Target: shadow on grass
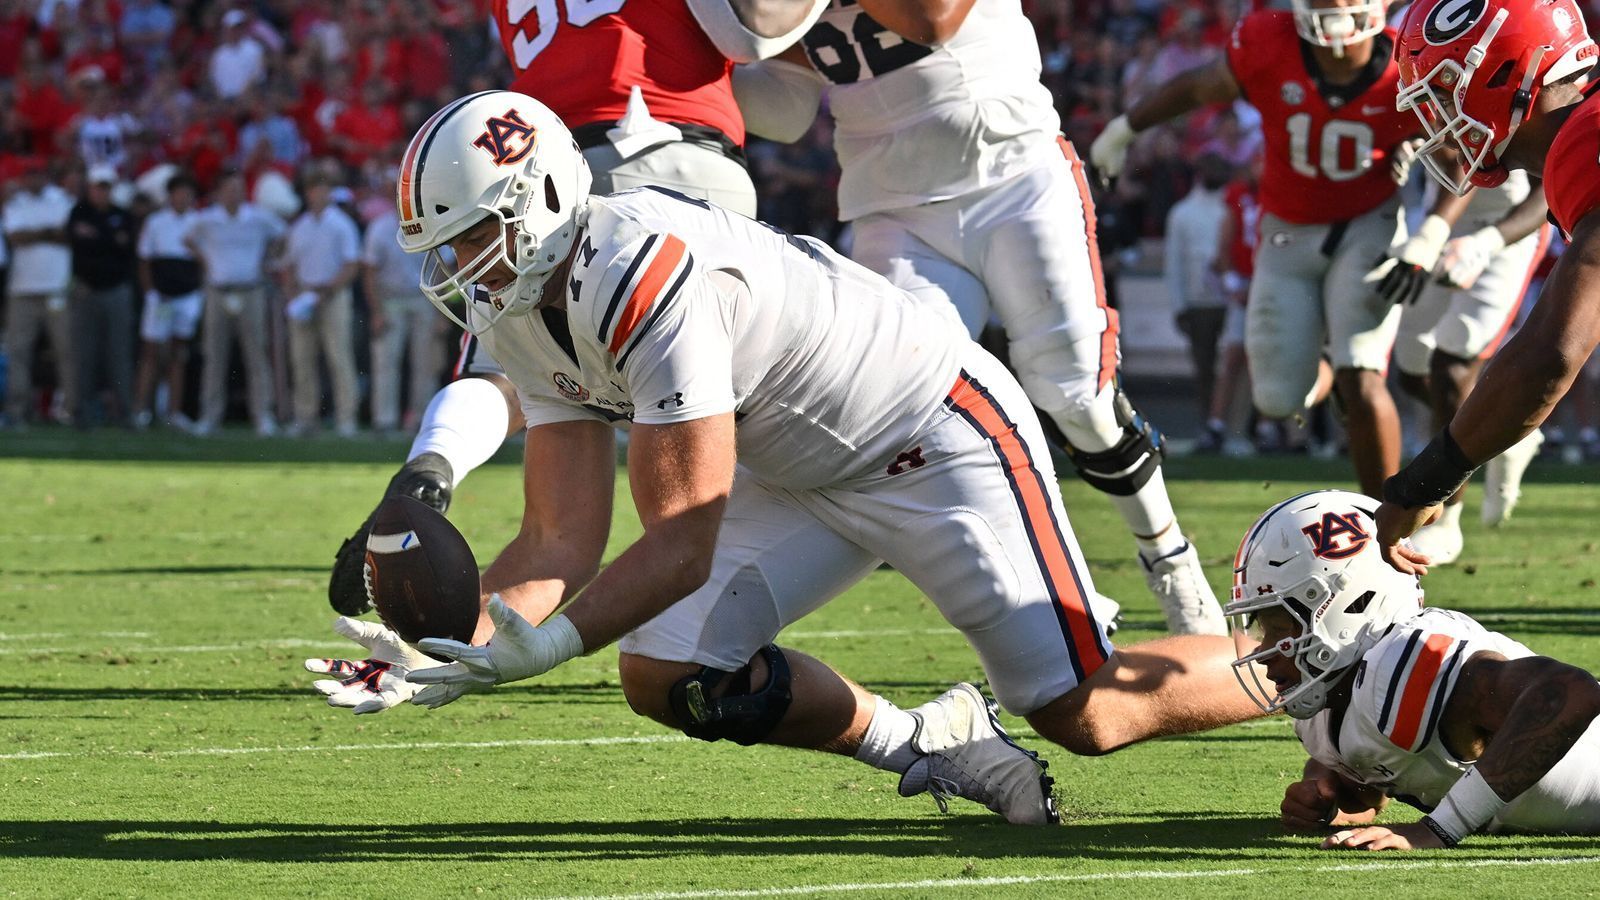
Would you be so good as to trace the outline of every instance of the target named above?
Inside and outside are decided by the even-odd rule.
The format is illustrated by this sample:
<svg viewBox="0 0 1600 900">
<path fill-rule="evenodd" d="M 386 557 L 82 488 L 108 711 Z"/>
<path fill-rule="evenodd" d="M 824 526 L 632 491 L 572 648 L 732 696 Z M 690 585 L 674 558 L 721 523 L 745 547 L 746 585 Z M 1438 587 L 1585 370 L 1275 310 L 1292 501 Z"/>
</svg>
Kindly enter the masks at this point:
<svg viewBox="0 0 1600 900">
<path fill-rule="evenodd" d="M 616 822 L 594 821 L 406 824 L 244 823 L 164 821 L 0 821 L 0 856 L 79 859 L 202 860 L 223 858 L 248 861 L 357 862 L 396 859 L 444 859 L 486 861 L 529 859 L 613 861 L 727 856 L 759 857 L 827 854 L 911 857 L 927 856 L 977 858 L 1082 856 L 1102 859 L 1185 860 L 1258 844 L 1279 832 L 1270 820 L 1206 813 L 1165 821 L 1074 824 L 1060 828 L 1024 829 L 984 816 L 914 819 L 838 818 L 676 819 Z"/>
<path fill-rule="evenodd" d="M 970 815 L 916 819 L 839 818 L 671 819 L 620 822 L 586 821 L 408 824 L 63 820 L 0 820 L 0 855 L 17 858 L 172 861 L 220 859 L 271 862 L 370 862 L 390 860 L 485 861 L 626 861 L 729 857 L 850 856 L 988 859 L 1011 858 L 1085 859 L 1146 864 L 1231 861 L 1309 848 L 1312 838 L 1284 836 L 1272 819 L 1217 812 L 1199 812 L 1139 821 L 1083 821 L 1056 828 L 1017 828 L 991 817 Z M 1592 838 L 1519 837 L 1452 853 L 1490 860 L 1542 851 L 1569 853 L 1593 848 Z"/>
</svg>

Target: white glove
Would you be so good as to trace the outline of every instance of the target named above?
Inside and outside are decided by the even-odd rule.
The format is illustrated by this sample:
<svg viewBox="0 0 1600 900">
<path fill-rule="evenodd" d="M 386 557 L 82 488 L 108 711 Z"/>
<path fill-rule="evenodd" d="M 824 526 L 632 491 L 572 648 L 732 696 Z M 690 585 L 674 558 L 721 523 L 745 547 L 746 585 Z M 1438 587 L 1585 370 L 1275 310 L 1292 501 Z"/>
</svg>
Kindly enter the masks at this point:
<svg viewBox="0 0 1600 900">
<path fill-rule="evenodd" d="M 1430 214 L 1401 248 L 1397 256 L 1385 256 L 1364 280 L 1368 283 L 1377 282 L 1375 290 L 1381 298 L 1392 304 L 1414 303 L 1421 293 L 1429 276 L 1433 271 L 1451 231 L 1450 225 L 1439 216 Z"/>
<path fill-rule="evenodd" d="M 1417 158 L 1419 149 L 1426 141 L 1422 138 L 1414 138 L 1397 145 L 1391 156 L 1390 165 L 1390 173 L 1392 181 L 1397 185 L 1403 185 L 1408 181 L 1410 171 Z"/>
<path fill-rule="evenodd" d="M 1129 123 L 1125 115 L 1120 115 L 1109 123 L 1092 144 L 1090 150 L 1090 158 L 1099 178 L 1105 181 L 1118 177 L 1123 170 L 1129 148 L 1136 138 L 1136 133 Z"/>
<path fill-rule="evenodd" d="M 306 659 L 304 665 L 309 672 L 336 676 L 314 682 L 312 686 L 327 697 L 329 705 L 350 708 L 357 714 L 381 712 L 409 699 L 421 689 L 405 680 L 408 672 L 441 665 L 404 642 L 397 634 L 383 624 L 341 616 L 334 621 L 334 631 L 362 646 L 370 657 L 359 661 L 340 659 Z"/>
<path fill-rule="evenodd" d="M 1452 239 L 1446 244 L 1437 268 L 1437 279 L 1440 284 L 1461 289 L 1470 288 L 1476 281 L 1494 258 L 1505 246 L 1505 239 L 1496 226 L 1486 226 L 1471 234 Z"/>
<path fill-rule="evenodd" d="M 538 627 L 532 626 L 495 593 L 489 600 L 487 611 L 496 631 L 486 646 L 475 646 L 444 638 L 425 638 L 417 643 L 420 650 L 456 661 L 447 665 L 411 671 L 406 677 L 411 683 L 432 685 L 412 698 L 413 703 L 435 708 L 453 700 L 462 694 L 486 690 L 492 686 L 539 675 L 583 653 L 583 642 L 575 627 L 564 615 L 556 615 Z"/>
</svg>

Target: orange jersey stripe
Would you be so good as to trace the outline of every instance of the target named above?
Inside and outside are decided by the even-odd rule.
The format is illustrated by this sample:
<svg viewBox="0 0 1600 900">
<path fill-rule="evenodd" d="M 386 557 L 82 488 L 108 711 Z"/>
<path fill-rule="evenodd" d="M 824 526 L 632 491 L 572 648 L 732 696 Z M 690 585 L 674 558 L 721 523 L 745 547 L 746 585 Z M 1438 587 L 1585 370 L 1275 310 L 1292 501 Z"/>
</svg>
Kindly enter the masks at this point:
<svg viewBox="0 0 1600 900">
<path fill-rule="evenodd" d="M 1455 640 L 1444 634 L 1432 634 L 1420 649 L 1402 692 L 1399 709 L 1389 735 L 1391 742 L 1403 749 L 1411 750 L 1422 724 L 1424 712 L 1436 678 L 1443 664 L 1446 652 Z"/>
<path fill-rule="evenodd" d="M 1118 364 L 1119 313 L 1109 308 L 1097 239 L 1095 207 L 1082 163 L 1071 143 L 1058 135 L 1058 142 L 1071 167 L 1083 207 L 1088 256 L 1094 284 L 1096 304 L 1105 312 L 1107 323 L 1102 335 L 1098 387 L 1103 389 L 1115 375 Z"/>
<path fill-rule="evenodd" d="M 1087 606 L 1051 511 L 1050 499 L 1041 486 L 1042 479 L 1034 469 L 1015 429 L 1006 423 L 993 403 L 979 392 L 963 373 L 948 396 L 954 407 L 968 416 L 993 443 L 999 452 L 1019 496 L 1026 528 L 1036 549 L 1045 577 L 1055 593 L 1069 632 L 1068 636 L 1083 670 L 1083 678 L 1089 677 L 1108 658 L 1087 612 Z"/>
<path fill-rule="evenodd" d="M 642 320 L 664 285 L 683 257 L 686 249 L 685 244 L 675 236 L 668 234 L 629 298 L 608 346 L 611 353 L 616 354 L 621 350 L 634 330 Z"/>
</svg>

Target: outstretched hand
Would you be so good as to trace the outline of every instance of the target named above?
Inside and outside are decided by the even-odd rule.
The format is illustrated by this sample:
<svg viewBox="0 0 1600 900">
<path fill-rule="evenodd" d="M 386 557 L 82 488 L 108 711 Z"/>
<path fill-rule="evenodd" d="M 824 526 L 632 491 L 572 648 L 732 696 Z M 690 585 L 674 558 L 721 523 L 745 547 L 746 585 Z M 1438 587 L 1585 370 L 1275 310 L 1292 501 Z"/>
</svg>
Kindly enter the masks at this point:
<svg viewBox="0 0 1600 900">
<path fill-rule="evenodd" d="M 1423 507 L 1409 508 L 1385 501 L 1379 507 L 1374 517 L 1377 525 L 1377 538 L 1380 550 L 1385 560 L 1394 568 L 1403 573 L 1421 576 L 1426 574 L 1431 561 L 1427 555 L 1410 546 L 1405 540 L 1422 528 L 1438 519 L 1442 512 L 1442 503 Z"/>
</svg>

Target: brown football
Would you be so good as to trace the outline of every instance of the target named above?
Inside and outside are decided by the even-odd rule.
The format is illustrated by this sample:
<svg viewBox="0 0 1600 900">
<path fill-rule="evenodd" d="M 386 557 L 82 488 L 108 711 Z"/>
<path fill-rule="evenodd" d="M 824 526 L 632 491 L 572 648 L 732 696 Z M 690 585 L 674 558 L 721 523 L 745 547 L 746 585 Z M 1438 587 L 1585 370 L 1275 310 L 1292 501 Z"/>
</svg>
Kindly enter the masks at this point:
<svg viewBox="0 0 1600 900">
<path fill-rule="evenodd" d="M 374 514 L 365 557 L 365 574 L 368 594 L 384 623 L 410 644 L 426 637 L 442 637 L 470 643 L 479 617 L 479 574 L 475 558 L 466 540 L 444 516 L 426 504 L 408 497 L 396 496 L 384 500 Z"/>
</svg>

